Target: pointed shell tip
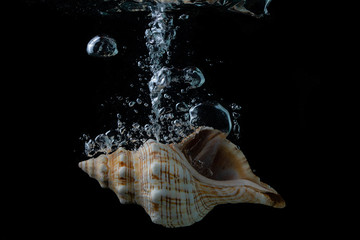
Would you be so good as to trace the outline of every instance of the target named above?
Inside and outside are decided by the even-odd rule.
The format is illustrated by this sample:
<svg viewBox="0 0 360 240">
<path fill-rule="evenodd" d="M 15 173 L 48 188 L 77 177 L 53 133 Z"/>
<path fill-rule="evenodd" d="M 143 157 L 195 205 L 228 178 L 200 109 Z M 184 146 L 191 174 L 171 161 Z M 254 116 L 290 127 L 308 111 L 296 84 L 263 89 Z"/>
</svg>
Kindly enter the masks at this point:
<svg viewBox="0 0 360 240">
<path fill-rule="evenodd" d="M 82 161 L 78 163 L 78 167 L 84 171 L 85 171 L 85 162 L 87 161 Z"/>
</svg>

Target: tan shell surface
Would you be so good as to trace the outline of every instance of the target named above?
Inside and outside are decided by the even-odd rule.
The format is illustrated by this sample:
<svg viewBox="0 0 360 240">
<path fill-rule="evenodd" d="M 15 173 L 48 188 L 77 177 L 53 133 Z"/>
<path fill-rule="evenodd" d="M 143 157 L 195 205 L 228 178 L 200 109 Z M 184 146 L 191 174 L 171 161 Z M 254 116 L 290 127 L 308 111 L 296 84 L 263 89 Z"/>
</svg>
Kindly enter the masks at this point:
<svg viewBox="0 0 360 240">
<path fill-rule="evenodd" d="M 97 179 L 102 187 L 110 188 L 116 193 L 121 203 L 135 203 L 141 205 L 148 214 L 153 222 L 168 227 L 177 227 L 188 226 L 200 220 L 216 205 L 227 203 L 258 203 L 276 207 L 284 207 L 285 203 L 275 190 L 263 183 L 252 173 L 243 153 L 230 142 L 221 140 L 220 144 L 229 145 L 236 156 L 236 161 L 242 161 L 238 168 L 232 171 L 240 172 L 240 178 L 228 180 L 217 180 L 206 177 L 199 173 L 191 164 L 191 159 L 187 159 L 181 149 L 185 145 L 177 144 L 168 145 L 159 143 L 153 140 L 149 140 L 136 151 L 132 152 L 121 148 L 109 155 L 102 155 L 97 158 L 84 161 L 79 163 L 79 167 L 88 173 L 90 177 Z M 194 138 L 204 129 L 200 129 L 183 141 L 183 143 Z"/>
</svg>

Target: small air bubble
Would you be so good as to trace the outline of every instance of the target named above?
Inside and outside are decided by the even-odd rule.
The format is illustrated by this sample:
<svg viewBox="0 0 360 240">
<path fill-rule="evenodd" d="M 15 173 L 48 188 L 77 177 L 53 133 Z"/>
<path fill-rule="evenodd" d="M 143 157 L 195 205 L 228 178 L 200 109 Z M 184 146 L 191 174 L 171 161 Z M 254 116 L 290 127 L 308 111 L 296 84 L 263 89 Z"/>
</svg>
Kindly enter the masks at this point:
<svg viewBox="0 0 360 240">
<path fill-rule="evenodd" d="M 236 103 L 232 103 L 230 106 L 232 110 L 241 110 L 241 106 L 237 105 Z"/>
<path fill-rule="evenodd" d="M 130 101 L 128 104 L 129 107 L 133 107 L 135 105 L 135 101 Z"/>
<path fill-rule="evenodd" d="M 232 115 L 234 119 L 238 119 L 240 116 L 240 114 L 236 112 L 233 112 Z"/>
<path fill-rule="evenodd" d="M 187 20 L 189 17 L 189 15 L 185 14 L 183 14 L 179 16 L 179 20 Z"/>
<path fill-rule="evenodd" d="M 173 123 L 176 127 L 180 127 L 182 124 L 182 122 L 181 121 L 177 119 L 178 120 L 174 120 Z"/>
<path fill-rule="evenodd" d="M 175 107 L 178 112 L 187 112 L 189 108 L 186 103 L 182 102 L 178 102 L 180 103 L 177 103 Z"/>
<path fill-rule="evenodd" d="M 140 128 L 140 124 L 138 123 L 134 123 L 133 122 L 132 127 L 137 130 Z"/>
<path fill-rule="evenodd" d="M 184 74 L 184 79 L 186 83 L 190 84 L 190 88 L 197 88 L 203 85 L 205 81 L 205 78 L 203 74 L 199 68 L 195 67 L 188 67 L 184 69 L 183 68 Z"/>
</svg>

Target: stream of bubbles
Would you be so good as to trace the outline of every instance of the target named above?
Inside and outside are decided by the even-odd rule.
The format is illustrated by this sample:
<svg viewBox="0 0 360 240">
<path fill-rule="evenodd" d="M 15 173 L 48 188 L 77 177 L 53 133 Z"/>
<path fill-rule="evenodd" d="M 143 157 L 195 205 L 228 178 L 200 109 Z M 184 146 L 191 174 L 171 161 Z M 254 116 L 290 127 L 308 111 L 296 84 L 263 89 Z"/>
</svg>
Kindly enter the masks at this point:
<svg viewBox="0 0 360 240">
<path fill-rule="evenodd" d="M 124 147 L 130 150 L 136 149 L 150 138 L 155 138 L 158 142 L 167 143 L 178 142 L 192 132 L 196 127 L 205 125 L 213 127 L 227 133 L 232 132 L 236 138 L 239 138 L 240 128 L 237 120 L 240 115 L 238 111 L 242 108 L 235 103 L 230 104 L 231 113 L 218 102 L 208 101 L 200 97 L 191 97 L 200 95 L 196 93 L 205 82 L 205 76 L 199 68 L 192 66 L 180 68 L 169 65 L 171 56 L 171 45 L 176 36 L 176 31 L 179 27 L 174 26 L 174 19 L 167 11 L 170 5 L 163 3 L 158 3 L 149 7 L 151 11 L 151 20 L 145 33 L 146 46 L 148 50 L 148 55 L 143 62 L 139 61 L 139 66 L 143 69 L 147 70 L 152 75 L 146 84 L 148 89 L 148 94 L 150 98 L 150 106 L 145 100 L 138 97 L 136 100 L 132 101 L 127 97 L 125 101 L 129 108 L 133 108 L 138 105 L 142 105 L 144 109 L 149 110 L 148 121 L 145 125 L 135 121 L 129 125 L 120 113 L 117 114 L 117 128 L 98 135 L 93 139 L 86 135 L 81 138 L 85 141 L 85 154 L 90 157 L 98 153 L 108 153 L 113 151 L 119 147 Z M 102 44 L 100 50 L 107 49 L 115 49 Z M 186 20 L 189 16 L 181 15 L 179 19 Z M 96 42 L 92 41 L 91 50 L 96 46 Z M 109 39 L 105 39 L 107 43 L 113 43 Z M 133 113 L 140 113 L 135 108 Z M 138 118 L 143 118 L 144 111 L 141 112 L 142 116 Z M 119 100 L 124 100 L 124 97 L 119 97 Z M 111 56 L 115 54 L 107 54 L 107 56 Z M 141 92 L 145 90 L 140 88 Z"/>
</svg>

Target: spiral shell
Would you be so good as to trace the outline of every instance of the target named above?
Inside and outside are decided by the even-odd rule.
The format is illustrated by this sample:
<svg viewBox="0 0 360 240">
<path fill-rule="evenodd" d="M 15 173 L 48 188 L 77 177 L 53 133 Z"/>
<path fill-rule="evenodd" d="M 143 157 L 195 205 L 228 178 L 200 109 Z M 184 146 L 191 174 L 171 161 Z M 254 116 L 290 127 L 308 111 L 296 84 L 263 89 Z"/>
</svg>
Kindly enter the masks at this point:
<svg viewBox="0 0 360 240">
<path fill-rule="evenodd" d="M 113 153 L 84 161 L 79 163 L 79 167 L 98 181 L 103 188 L 109 188 L 115 192 L 121 203 L 135 203 L 141 205 L 148 214 L 153 222 L 168 227 L 177 227 L 188 226 L 200 220 L 214 207 L 219 204 L 232 203 L 257 203 L 280 208 L 285 207 L 285 202 L 277 192 L 269 186 L 261 182 L 259 178 L 253 174 L 243 153 L 236 146 L 226 139 L 226 134 L 212 128 L 202 127 L 197 130 L 178 144 L 162 144 L 150 139 L 136 151 L 130 151 L 120 148 Z"/>
</svg>

